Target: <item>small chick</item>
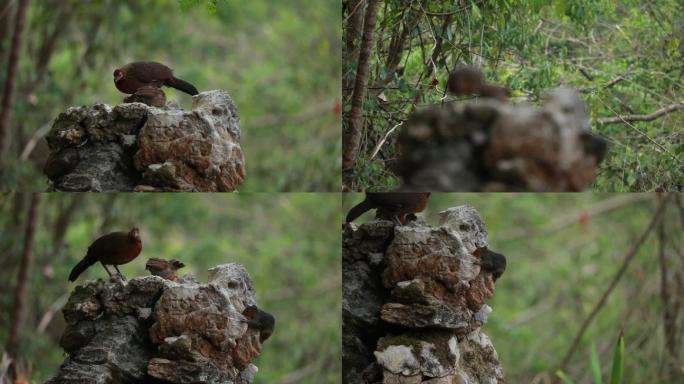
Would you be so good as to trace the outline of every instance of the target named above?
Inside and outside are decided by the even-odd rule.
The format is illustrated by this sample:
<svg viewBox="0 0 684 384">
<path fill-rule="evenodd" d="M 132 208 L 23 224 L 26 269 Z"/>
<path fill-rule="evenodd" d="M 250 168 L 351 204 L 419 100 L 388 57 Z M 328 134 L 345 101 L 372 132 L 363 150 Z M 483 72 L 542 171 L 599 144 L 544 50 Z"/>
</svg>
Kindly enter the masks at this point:
<svg viewBox="0 0 684 384">
<path fill-rule="evenodd" d="M 145 85 L 137 90 L 134 94 L 124 98 L 125 103 L 141 102 L 149 106 L 160 108 L 164 107 L 166 104 L 166 100 L 165 93 L 159 88 L 153 85 Z"/>
<path fill-rule="evenodd" d="M 152 275 L 161 277 L 168 280 L 173 281 L 177 281 L 176 271 L 181 268 L 185 266 L 182 262 L 174 259 L 170 260 L 166 260 L 158 258 L 151 258 L 147 261 L 145 269 L 149 271 Z"/>
</svg>

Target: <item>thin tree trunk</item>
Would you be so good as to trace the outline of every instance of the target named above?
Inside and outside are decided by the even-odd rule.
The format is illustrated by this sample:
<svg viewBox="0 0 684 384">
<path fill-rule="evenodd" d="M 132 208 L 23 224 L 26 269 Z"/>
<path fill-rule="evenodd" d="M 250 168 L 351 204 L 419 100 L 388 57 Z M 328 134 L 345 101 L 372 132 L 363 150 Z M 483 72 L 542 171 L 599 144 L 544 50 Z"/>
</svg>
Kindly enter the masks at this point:
<svg viewBox="0 0 684 384">
<path fill-rule="evenodd" d="M 16 16 L 14 33 L 12 39 L 10 55 L 8 65 L 6 80 L 3 91 L 2 108 L 0 112 L 0 168 L 4 167 L 8 150 L 9 149 L 11 113 L 14 101 L 14 90 L 17 73 L 19 57 L 21 49 L 23 32 L 28 4 L 28 0 L 19 0 Z"/>
<path fill-rule="evenodd" d="M 26 194 L 14 192 L 11 197 L 12 201 L 8 214 L 12 218 L 4 229 L 2 227 L 3 237 L 3 241 L 0 245 L 0 254 L 8 256 L 0 259 L 0 269 L 5 271 L 12 270 L 16 267 L 16 259 L 12 256 L 18 253 L 18 246 L 14 240 L 20 236 L 21 229 L 23 226 L 23 218 Z M 12 283 L 0 278 L 0 291 L 4 292 L 8 292 Z"/>
<path fill-rule="evenodd" d="M 53 249 L 52 251 L 46 260 L 48 263 L 56 258 L 62 250 L 64 243 L 64 238 L 74 213 L 82 200 L 80 196 L 76 195 L 71 197 L 71 201 L 66 202 L 66 206 L 62 206 L 53 226 L 54 230 L 52 237 Z"/>
<path fill-rule="evenodd" d="M 674 309 L 671 295 L 666 256 L 665 253 L 666 242 L 665 223 L 661 220 L 658 230 L 658 249 L 661 278 L 661 298 L 663 310 L 663 326 L 665 339 L 666 359 L 666 379 L 670 382 L 676 382 L 683 377 L 678 368 L 679 360 L 678 345 L 676 345 L 677 334 L 676 315 L 673 311 Z"/>
<path fill-rule="evenodd" d="M 41 196 L 39 193 L 33 193 L 31 197 L 28 220 L 26 226 L 24 240 L 24 245 L 14 297 L 14 302 L 11 315 L 9 335 L 6 348 L 8 355 L 14 360 L 16 360 L 20 342 L 21 330 L 25 316 L 25 302 L 27 294 L 27 284 L 31 262 L 33 241 L 35 233 L 38 208 Z"/>
<path fill-rule="evenodd" d="M 11 12 L 12 4 L 11 0 L 0 0 L 0 63 L 5 61 L 7 46 L 8 46 L 7 39 L 12 23 L 10 22 L 11 18 Z"/>
<path fill-rule="evenodd" d="M 343 182 L 347 189 L 351 189 L 352 178 L 352 174 L 356 161 L 363 123 L 363 109 L 364 97 L 368 81 L 369 67 L 374 31 L 377 20 L 377 16 L 380 0 L 368 0 L 367 8 L 364 21 L 363 34 L 359 54 L 355 84 L 351 104 L 351 109 L 349 113 L 346 117 L 346 122 L 343 133 L 343 161 L 342 165 L 343 173 Z"/>
<path fill-rule="evenodd" d="M 352 58 L 356 57 L 359 39 L 362 35 L 363 20 L 362 3 L 366 0 L 349 0 L 347 6 L 346 24 L 343 33 L 343 38 L 345 43 L 344 48 L 344 70 L 351 71 Z M 348 101 L 351 94 L 351 88 L 353 84 L 351 77 L 345 75 L 343 78 L 343 100 Z"/>
</svg>

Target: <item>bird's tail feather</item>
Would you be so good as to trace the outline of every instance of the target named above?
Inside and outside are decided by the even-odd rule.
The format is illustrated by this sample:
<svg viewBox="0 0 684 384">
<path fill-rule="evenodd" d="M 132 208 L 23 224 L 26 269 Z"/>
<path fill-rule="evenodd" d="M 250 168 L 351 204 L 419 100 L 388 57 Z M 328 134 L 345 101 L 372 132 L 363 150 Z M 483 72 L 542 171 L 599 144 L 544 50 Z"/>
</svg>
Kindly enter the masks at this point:
<svg viewBox="0 0 684 384">
<path fill-rule="evenodd" d="M 197 89 L 191 84 L 181 79 L 173 77 L 171 79 L 167 80 L 165 84 L 176 89 L 194 96 L 199 93 Z"/>
<path fill-rule="evenodd" d="M 351 208 L 346 217 L 346 223 L 352 222 L 357 218 L 374 207 L 368 198 L 366 199 L 352 208 Z"/>
<path fill-rule="evenodd" d="M 69 281 L 73 282 L 77 279 L 79 275 L 94 263 L 86 257 L 80 261 L 72 270 L 69 276 Z"/>
</svg>

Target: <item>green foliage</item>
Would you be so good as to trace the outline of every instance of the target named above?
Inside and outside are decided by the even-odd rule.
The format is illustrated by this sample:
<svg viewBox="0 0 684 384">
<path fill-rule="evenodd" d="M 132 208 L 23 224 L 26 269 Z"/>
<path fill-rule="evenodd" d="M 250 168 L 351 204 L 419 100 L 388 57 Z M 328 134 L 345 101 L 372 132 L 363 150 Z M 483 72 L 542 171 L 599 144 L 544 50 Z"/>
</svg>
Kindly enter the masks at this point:
<svg viewBox="0 0 684 384">
<path fill-rule="evenodd" d="M 556 372 L 556 375 L 566 384 L 574 384 L 575 382 L 571 379 L 563 372 L 559 370 L 559 371 Z"/>
<path fill-rule="evenodd" d="M 611 384 L 623 384 L 624 368 L 624 362 L 625 344 L 623 332 L 621 332 L 619 336 L 618 341 L 615 348 L 613 362 L 611 377 Z"/>
<path fill-rule="evenodd" d="M 596 348 L 596 344 L 592 342 L 591 345 L 591 355 L 590 359 L 591 363 L 591 370 L 594 384 L 602 384 L 602 380 L 600 362 L 598 355 L 597 349 Z"/>
<path fill-rule="evenodd" d="M 611 384 L 623 384 L 624 360 L 624 350 L 625 346 L 623 333 L 621 331 L 614 351 L 612 368 L 610 380 Z M 600 362 L 595 343 L 591 342 L 591 355 L 590 359 L 593 384 L 602 384 L 602 380 Z M 565 384 L 574 384 L 574 381 L 568 377 L 569 376 L 559 369 L 556 374 Z"/>
<path fill-rule="evenodd" d="M 334 106 L 339 103 L 340 61 L 339 56 L 341 40 L 339 2 L 332 0 L 249 1 L 215 0 L 106 0 L 98 2 L 85 2 L 73 0 L 47 0 L 30 3 L 26 37 L 26 47 L 20 60 L 16 105 L 14 112 L 12 163 L 4 181 L 7 189 L 25 191 L 46 189 L 47 181 L 41 171 L 47 156 L 47 147 L 43 138 L 26 162 L 16 160 L 32 135 L 71 105 L 120 104 L 123 97 L 112 84 L 112 69 L 134 60 L 154 60 L 168 64 L 178 76 L 193 83 L 200 90 L 224 89 L 228 91 L 236 103 L 241 122 L 242 148 L 246 158 L 246 182 L 238 188 L 242 191 L 330 191 L 339 189 L 341 148 L 340 117 Z M 40 75 L 37 62 L 48 35 L 60 25 L 64 26 L 57 35 L 54 52 L 50 55 L 45 74 Z M 191 107 L 190 97 L 173 89 L 165 89 L 168 99 L 178 101 L 186 110 Z"/>
<path fill-rule="evenodd" d="M 338 383 L 341 369 L 341 285 L 339 224 L 342 220 L 339 196 L 332 194 L 264 194 L 243 193 L 239 194 L 98 194 L 76 195 L 57 194 L 45 195 L 40 210 L 34 250 L 34 261 L 29 283 L 28 316 L 24 329 L 22 353 L 34 366 L 33 380 L 41 383 L 54 374 L 64 358 L 58 341 L 64 326 L 61 313 L 57 312 L 44 333 L 37 333 L 36 328 L 41 318 L 53 304 L 68 294 L 75 286 L 66 282 L 70 270 L 84 255 L 89 244 L 102 233 L 139 225 L 144 248 L 139 258 L 120 268 L 127 277 L 147 275 L 144 266 L 148 257 L 177 258 L 187 265 L 180 273 L 192 273 L 201 281 L 206 281 L 208 268 L 224 263 L 235 262 L 243 264 L 254 280 L 258 305 L 276 317 L 276 331 L 265 344 L 261 356 L 254 362 L 259 368 L 256 383 L 273 383 L 287 374 L 301 369 L 310 373 L 298 383 Z M 10 195 L 0 195 L 0 249 L 5 257 L 0 260 L 0 338 L 0 346 L 5 344 L 19 257 L 22 248 L 23 224 L 13 224 L 12 214 L 14 202 Z M 62 250 L 55 250 L 56 218 L 73 199 L 77 199 L 77 207 L 66 233 Z M 106 273 L 98 264 L 83 272 L 77 284 L 89 279 L 106 278 Z M 19 210 L 22 223 L 26 213 Z M 106 220 L 107 228 L 100 228 Z"/>
<path fill-rule="evenodd" d="M 201 4 L 202 0 L 179 0 L 179 5 L 183 11 L 187 11 Z M 212 13 L 216 13 L 217 9 L 217 4 L 220 0 L 205 0 L 205 6 L 208 12 Z M 221 1 L 227 1 L 223 0 Z"/>
<path fill-rule="evenodd" d="M 682 100 L 684 89 L 682 82 L 683 35 L 680 27 L 684 9 L 680 0 L 644 1 L 582 0 L 560 1 L 538 0 L 502 0 L 457 2 L 440 0 L 427 0 L 418 5 L 400 1 L 387 1 L 380 9 L 376 32 L 377 41 L 372 52 L 369 85 L 380 89 L 370 88 L 364 115 L 366 122 L 358 162 L 364 169 L 356 172 L 355 186 L 360 189 L 375 188 L 386 189 L 396 152 L 396 134 L 384 145 L 378 157 L 385 159 L 381 169 L 369 170 L 367 166 L 371 152 L 378 140 L 396 124 L 417 108 L 456 100 L 445 94 L 444 88 L 449 71 L 461 63 L 482 66 L 486 79 L 510 87 L 518 101 L 526 100 L 536 103 L 550 89 L 561 86 L 580 88 L 591 113 L 593 129 L 610 142 L 610 150 L 591 188 L 596 191 L 651 191 L 656 189 L 679 190 L 684 187 L 684 145 L 683 134 L 684 116 L 680 110 L 653 121 L 603 125 L 598 122 L 598 118 L 634 114 L 648 114 Z M 389 81 L 391 44 L 407 27 L 414 25 L 400 51 L 399 70 Z M 354 55 L 344 58 L 343 85 L 355 76 Z M 430 58 L 435 48 L 436 36 L 444 36 L 442 51 L 433 64 Z M 442 34 L 444 14 L 454 15 Z M 349 92 L 344 94 L 344 104 L 350 103 Z M 376 96 L 382 92 L 386 99 L 382 103 Z M 611 86 L 607 85 L 621 76 L 625 77 Z"/>
</svg>

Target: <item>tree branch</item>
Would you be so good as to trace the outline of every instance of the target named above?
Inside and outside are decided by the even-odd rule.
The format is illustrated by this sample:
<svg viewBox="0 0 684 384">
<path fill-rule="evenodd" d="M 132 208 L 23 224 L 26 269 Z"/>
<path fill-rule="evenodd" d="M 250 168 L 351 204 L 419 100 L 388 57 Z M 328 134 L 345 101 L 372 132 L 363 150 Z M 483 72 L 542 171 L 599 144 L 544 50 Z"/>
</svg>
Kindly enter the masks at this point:
<svg viewBox="0 0 684 384">
<path fill-rule="evenodd" d="M 652 113 L 644 115 L 626 115 L 622 116 L 606 117 L 597 119 L 598 124 L 611 124 L 631 122 L 640 121 L 652 121 L 667 114 L 684 109 L 684 101 L 662 108 Z"/>
</svg>

